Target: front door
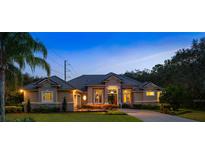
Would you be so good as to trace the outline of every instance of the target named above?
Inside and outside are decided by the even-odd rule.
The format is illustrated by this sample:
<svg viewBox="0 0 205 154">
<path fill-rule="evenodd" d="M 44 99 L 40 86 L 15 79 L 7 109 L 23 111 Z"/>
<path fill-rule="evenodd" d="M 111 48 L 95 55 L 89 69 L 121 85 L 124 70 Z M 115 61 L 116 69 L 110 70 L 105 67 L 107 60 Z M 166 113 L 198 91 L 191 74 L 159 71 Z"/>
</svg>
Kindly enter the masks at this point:
<svg viewBox="0 0 205 154">
<path fill-rule="evenodd" d="M 81 108 L 81 95 L 79 94 L 75 94 L 74 97 L 74 107 L 77 108 Z"/>
<path fill-rule="evenodd" d="M 111 89 L 109 90 L 108 91 L 108 103 L 111 104 L 116 104 L 117 106 L 117 100 L 118 102 L 117 95 L 118 97 L 117 93 L 117 90 L 115 89 Z"/>
<path fill-rule="evenodd" d="M 77 104 L 78 108 L 81 108 L 81 96 L 79 95 L 77 95 Z"/>
<path fill-rule="evenodd" d="M 108 103 L 111 104 L 116 104 L 117 106 L 117 94 L 108 94 Z"/>
</svg>

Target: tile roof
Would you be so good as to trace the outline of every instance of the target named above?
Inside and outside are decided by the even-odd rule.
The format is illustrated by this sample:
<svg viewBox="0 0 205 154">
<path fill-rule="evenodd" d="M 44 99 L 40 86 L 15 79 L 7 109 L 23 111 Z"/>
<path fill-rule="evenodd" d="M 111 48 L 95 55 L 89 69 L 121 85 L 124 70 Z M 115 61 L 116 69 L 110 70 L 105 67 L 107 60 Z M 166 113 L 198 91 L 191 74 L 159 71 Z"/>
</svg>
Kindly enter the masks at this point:
<svg viewBox="0 0 205 154">
<path fill-rule="evenodd" d="M 101 84 L 108 78 L 112 76 L 116 76 L 118 78 L 122 81 L 122 84 L 129 85 L 137 87 L 139 87 L 142 83 L 136 80 L 135 80 L 123 75 L 119 75 L 114 73 L 107 73 L 109 74 L 101 75 L 83 75 L 73 79 L 68 82 L 68 83 L 74 87 L 78 88 L 76 89 L 85 90 L 86 88 L 86 86 L 91 85 L 97 85 Z"/>
<path fill-rule="evenodd" d="M 27 85 L 23 87 L 26 90 L 32 90 L 37 89 L 40 84 L 45 80 L 50 80 L 51 85 L 59 87 L 60 90 L 70 90 L 77 89 L 85 91 L 88 85 L 99 85 L 104 84 L 104 83 L 109 77 L 113 76 L 117 77 L 121 81 L 123 85 L 134 86 L 132 87 L 136 90 L 139 89 L 145 89 L 151 87 L 155 88 L 156 89 L 160 89 L 162 88 L 156 85 L 151 82 L 140 82 L 124 75 L 112 73 L 113 72 L 103 75 L 83 75 L 66 82 L 60 78 L 56 76 L 52 76 L 49 78 L 44 78 L 33 83 Z"/>
</svg>

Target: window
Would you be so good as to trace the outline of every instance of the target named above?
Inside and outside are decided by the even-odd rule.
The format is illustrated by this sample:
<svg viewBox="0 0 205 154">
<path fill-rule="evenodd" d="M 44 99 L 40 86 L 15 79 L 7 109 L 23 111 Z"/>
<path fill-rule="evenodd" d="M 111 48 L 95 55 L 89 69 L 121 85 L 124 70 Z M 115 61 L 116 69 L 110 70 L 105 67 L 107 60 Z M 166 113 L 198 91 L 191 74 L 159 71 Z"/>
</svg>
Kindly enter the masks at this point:
<svg viewBox="0 0 205 154">
<path fill-rule="evenodd" d="M 123 90 L 123 102 L 126 103 L 131 103 L 131 90 L 127 89 L 129 90 Z"/>
<path fill-rule="evenodd" d="M 94 102 L 97 103 L 102 103 L 103 101 L 103 90 L 101 89 L 98 89 L 94 90 Z"/>
<path fill-rule="evenodd" d="M 42 102 L 52 102 L 53 100 L 53 92 L 45 91 L 46 92 L 42 92 Z"/>
<path fill-rule="evenodd" d="M 155 95 L 154 91 L 147 91 L 146 94 L 146 96 L 154 96 Z"/>
</svg>

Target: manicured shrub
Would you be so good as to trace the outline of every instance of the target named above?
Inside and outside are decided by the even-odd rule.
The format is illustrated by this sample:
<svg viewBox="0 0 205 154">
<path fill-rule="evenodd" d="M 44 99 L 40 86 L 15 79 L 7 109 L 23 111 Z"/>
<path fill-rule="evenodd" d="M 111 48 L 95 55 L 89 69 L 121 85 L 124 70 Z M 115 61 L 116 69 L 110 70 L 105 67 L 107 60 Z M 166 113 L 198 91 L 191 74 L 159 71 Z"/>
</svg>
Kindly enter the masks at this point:
<svg viewBox="0 0 205 154">
<path fill-rule="evenodd" d="M 23 106 L 22 103 L 16 103 L 8 102 L 7 101 L 6 106 Z"/>
<path fill-rule="evenodd" d="M 54 112 L 58 112 L 61 110 L 59 108 L 55 107 L 40 107 L 33 109 L 32 112 L 39 113 L 45 113 Z"/>
<path fill-rule="evenodd" d="M 120 106 L 123 108 L 130 108 L 130 105 L 126 103 L 124 103 Z"/>
<path fill-rule="evenodd" d="M 159 110 L 160 108 L 161 107 L 157 104 L 158 105 L 146 104 L 133 104 L 133 108 L 137 109 L 141 109 L 154 110 Z"/>
<path fill-rule="evenodd" d="M 34 108 L 33 107 L 32 112 L 37 113 L 47 113 L 56 112 L 60 112 L 60 107 L 50 107 L 44 106 L 40 106 L 36 108 Z"/>
<path fill-rule="evenodd" d="M 169 114 L 170 113 L 171 114 L 172 113 L 172 109 L 170 104 L 161 104 L 160 107 L 160 112 L 162 113 Z"/>
<path fill-rule="evenodd" d="M 67 101 L 65 97 L 64 97 L 62 105 L 62 111 L 65 112 L 66 112 L 67 106 Z"/>
<path fill-rule="evenodd" d="M 83 103 L 82 108 L 87 109 L 113 109 L 118 108 L 118 105 L 110 104 L 84 104 Z"/>
<path fill-rule="evenodd" d="M 26 105 L 27 109 L 27 113 L 30 113 L 31 111 L 31 106 L 30 99 L 28 99 L 27 106 Z"/>
<path fill-rule="evenodd" d="M 6 106 L 5 108 L 5 112 L 8 113 L 18 113 L 23 112 L 23 107 L 21 106 Z"/>
</svg>

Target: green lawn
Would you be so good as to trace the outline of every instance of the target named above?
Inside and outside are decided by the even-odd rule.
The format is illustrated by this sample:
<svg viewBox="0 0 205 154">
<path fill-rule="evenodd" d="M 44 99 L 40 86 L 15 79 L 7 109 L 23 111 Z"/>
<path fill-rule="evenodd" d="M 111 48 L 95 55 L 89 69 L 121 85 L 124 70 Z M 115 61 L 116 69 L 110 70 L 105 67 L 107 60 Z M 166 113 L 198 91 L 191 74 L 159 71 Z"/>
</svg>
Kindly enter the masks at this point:
<svg viewBox="0 0 205 154">
<path fill-rule="evenodd" d="M 190 119 L 198 121 L 205 122 L 205 111 L 202 111 L 190 110 L 190 113 L 180 114 L 176 115 L 178 116 Z"/>
<path fill-rule="evenodd" d="M 33 119 L 37 122 L 139 122 L 142 120 L 137 119 L 134 117 L 124 114 L 108 114 L 105 112 L 74 112 L 70 113 L 12 113 L 6 114 L 6 120 L 11 122 L 21 119 L 25 119 L 23 118 L 29 117 Z"/>
</svg>

